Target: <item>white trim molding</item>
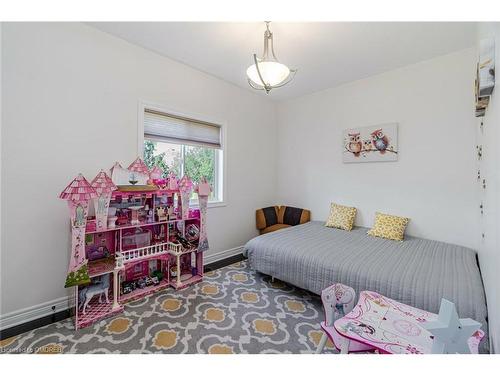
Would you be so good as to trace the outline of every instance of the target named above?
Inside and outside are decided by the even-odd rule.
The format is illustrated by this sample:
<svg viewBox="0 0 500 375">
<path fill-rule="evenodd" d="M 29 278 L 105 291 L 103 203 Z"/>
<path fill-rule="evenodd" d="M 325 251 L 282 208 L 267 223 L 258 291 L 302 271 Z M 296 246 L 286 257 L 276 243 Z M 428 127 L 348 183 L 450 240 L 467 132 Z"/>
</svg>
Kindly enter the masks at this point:
<svg viewBox="0 0 500 375">
<path fill-rule="evenodd" d="M 60 298 L 33 306 L 17 310 L 0 316 L 0 330 L 2 330 L 45 317 L 58 312 L 64 311 L 71 307 L 69 303 L 70 296 L 60 297 Z"/>
<path fill-rule="evenodd" d="M 50 301 L 33 306 L 17 310 L 0 316 L 0 330 L 4 330 L 15 326 L 49 316 L 54 313 L 64 311 L 73 306 L 73 304 L 70 305 L 69 301 L 72 300 L 70 296 L 64 296 L 51 301 Z M 205 266 L 216 262 L 242 253 L 243 249 L 243 245 L 237 247 L 217 252 L 206 256 L 205 259 Z"/>
</svg>

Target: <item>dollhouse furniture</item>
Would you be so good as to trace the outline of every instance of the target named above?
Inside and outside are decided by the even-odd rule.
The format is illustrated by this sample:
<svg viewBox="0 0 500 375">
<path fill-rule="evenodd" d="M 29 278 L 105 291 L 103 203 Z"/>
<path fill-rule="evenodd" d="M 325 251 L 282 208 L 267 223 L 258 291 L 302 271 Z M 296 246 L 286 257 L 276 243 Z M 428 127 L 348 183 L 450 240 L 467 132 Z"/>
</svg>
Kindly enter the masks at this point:
<svg viewBox="0 0 500 375">
<path fill-rule="evenodd" d="M 153 179 L 143 161 L 138 158 L 125 170 L 118 162 L 111 168 L 111 177 L 102 169 L 90 184 L 80 173 L 60 194 L 60 198 L 67 200 L 70 216 L 72 238 L 70 263 L 65 287 L 74 287 L 75 309 L 75 328 L 78 329 L 92 324 L 99 320 L 124 311 L 124 304 L 170 287 L 178 289 L 187 287 L 203 280 L 203 252 L 208 249 L 206 229 L 206 211 L 210 187 L 204 178 L 197 186 L 185 175 L 180 181 L 173 173 L 161 186 L 152 184 Z M 199 209 L 192 209 L 189 205 L 193 191 L 198 194 Z M 155 168 L 153 178 L 164 174 Z M 175 278 L 170 277 L 171 268 L 175 269 Z"/>
<path fill-rule="evenodd" d="M 263 234 L 296 225 L 303 224 L 310 221 L 310 211 L 305 209 L 286 206 L 272 206 L 256 210 L 256 226 L 262 235 Z"/>
<path fill-rule="evenodd" d="M 360 344 L 375 349 L 384 354 L 432 354 L 433 340 L 433 335 L 424 328 L 425 324 L 438 320 L 438 315 L 400 303 L 375 292 L 362 291 L 357 304 L 350 313 L 335 321 L 333 325 L 335 330 L 341 338 L 340 350 L 342 354 L 352 351 L 351 346 Z M 468 338 L 467 342 L 470 352 L 476 354 L 481 340 L 485 335 L 483 331 L 478 329 Z"/>
<path fill-rule="evenodd" d="M 168 220 L 168 216 L 167 216 L 165 208 L 161 207 L 159 207 L 156 209 L 156 213 L 158 217 L 158 221 L 166 221 Z"/>
<path fill-rule="evenodd" d="M 140 224 L 139 219 L 139 210 L 140 210 L 144 207 L 142 206 L 130 206 L 129 208 L 131 211 L 131 225 L 138 225 Z"/>
<path fill-rule="evenodd" d="M 321 294 L 321 297 L 325 313 L 325 321 L 321 322 L 320 326 L 324 333 L 317 348 L 316 353 L 320 354 L 323 350 L 328 337 L 339 351 L 344 340 L 342 336 L 337 332 L 333 326 L 334 322 L 348 313 L 354 308 L 356 294 L 353 288 L 339 283 L 336 283 L 324 289 Z M 355 342 L 351 342 L 348 348 L 350 352 L 373 351 L 373 347 L 362 343 Z"/>
</svg>

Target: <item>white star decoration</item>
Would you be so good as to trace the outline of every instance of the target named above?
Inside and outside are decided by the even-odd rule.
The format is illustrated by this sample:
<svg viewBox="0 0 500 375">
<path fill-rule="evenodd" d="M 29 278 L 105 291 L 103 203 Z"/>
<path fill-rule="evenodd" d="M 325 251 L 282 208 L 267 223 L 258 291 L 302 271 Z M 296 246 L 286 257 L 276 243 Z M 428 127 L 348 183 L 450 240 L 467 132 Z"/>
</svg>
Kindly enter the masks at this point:
<svg viewBox="0 0 500 375">
<path fill-rule="evenodd" d="M 426 322 L 421 325 L 434 336 L 432 349 L 431 352 L 440 354 L 443 353 L 449 354 L 462 353 L 470 353 L 470 349 L 467 341 L 472 335 L 476 331 L 481 327 L 480 323 L 469 318 L 463 319 L 459 319 L 455 306 L 455 304 L 443 298 L 441 303 L 438 317 L 436 321 Z"/>
</svg>

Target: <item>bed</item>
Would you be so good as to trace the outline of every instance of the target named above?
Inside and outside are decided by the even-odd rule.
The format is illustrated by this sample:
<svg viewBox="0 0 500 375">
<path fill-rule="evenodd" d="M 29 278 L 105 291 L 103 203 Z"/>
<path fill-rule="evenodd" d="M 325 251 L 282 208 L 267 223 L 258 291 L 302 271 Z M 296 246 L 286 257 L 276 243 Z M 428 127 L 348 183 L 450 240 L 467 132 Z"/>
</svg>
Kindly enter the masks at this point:
<svg viewBox="0 0 500 375">
<path fill-rule="evenodd" d="M 435 313 L 439 311 L 440 301 L 442 297 L 454 302 L 460 317 L 468 317 L 482 323 L 482 329 L 487 333 L 487 311 L 484 290 L 475 252 L 471 249 L 456 245 L 408 236 L 401 242 L 368 236 L 366 228 L 356 227 L 351 232 L 325 227 L 323 222 L 314 221 L 259 236 L 249 241 L 244 248 L 244 255 L 248 257 L 249 265 L 253 269 L 319 295 L 326 286 L 339 282 L 353 287 L 358 294 L 363 290 L 371 290 L 406 304 Z M 481 343 L 480 352 L 488 352 L 488 335 Z"/>
</svg>

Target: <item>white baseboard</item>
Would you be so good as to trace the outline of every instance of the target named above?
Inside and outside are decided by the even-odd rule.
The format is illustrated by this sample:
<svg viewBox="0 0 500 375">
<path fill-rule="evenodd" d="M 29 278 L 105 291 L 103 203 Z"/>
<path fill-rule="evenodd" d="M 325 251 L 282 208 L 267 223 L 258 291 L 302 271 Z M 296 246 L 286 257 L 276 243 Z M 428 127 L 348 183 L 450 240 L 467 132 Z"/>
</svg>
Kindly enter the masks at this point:
<svg viewBox="0 0 500 375">
<path fill-rule="evenodd" d="M 14 311 L 6 314 L 0 315 L 0 330 L 2 330 L 22 324 L 31 321 L 48 316 L 56 312 L 67 310 L 70 306 L 69 301 L 70 297 L 66 296 L 57 299 L 26 308 Z M 214 254 L 207 255 L 205 258 L 205 265 L 207 265 L 242 253 L 244 247 L 242 246 L 237 247 L 221 251 Z"/>
<path fill-rule="evenodd" d="M 227 258 L 237 255 L 241 254 L 243 250 L 244 246 L 239 246 L 237 247 L 221 251 L 214 254 L 210 254 L 204 257 L 204 261 L 205 265 L 208 265 Z"/>
<path fill-rule="evenodd" d="M 67 310 L 69 307 L 69 297 L 65 296 L 57 299 L 26 308 L 14 311 L 0 316 L 0 330 L 2 330 L 28 322 L 51 315 L 56 312 Z"/>
</svg>

